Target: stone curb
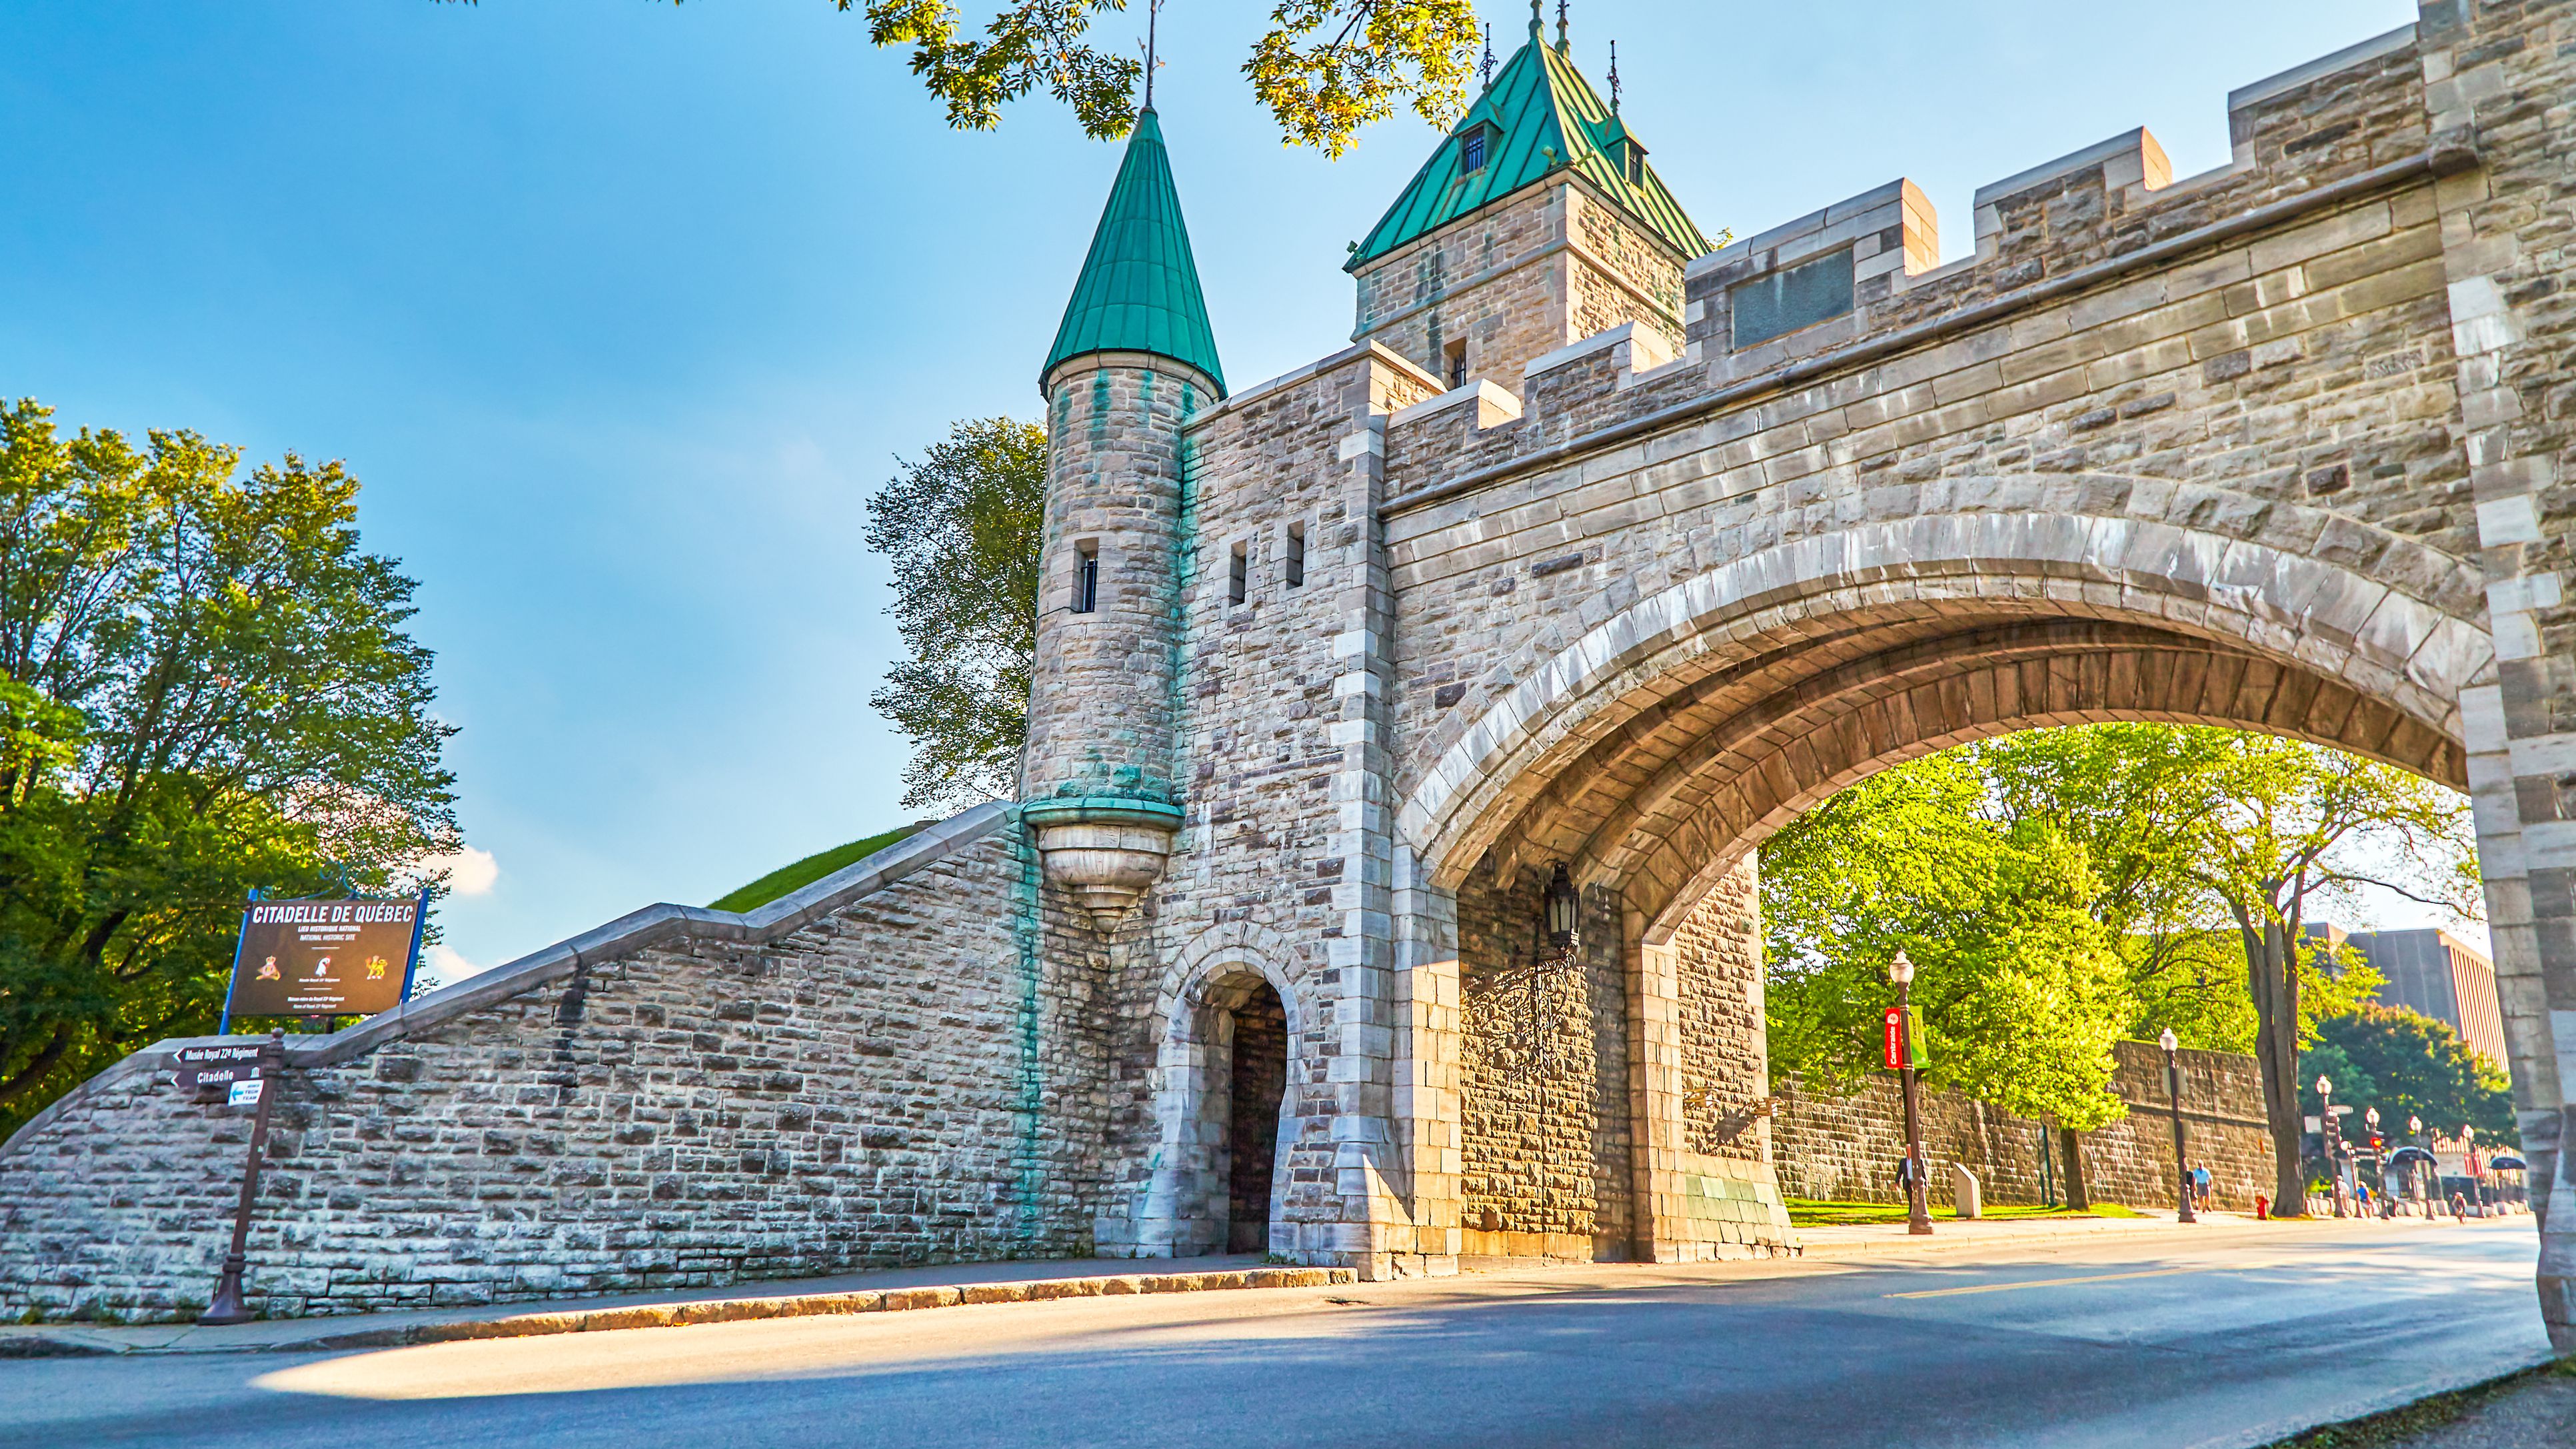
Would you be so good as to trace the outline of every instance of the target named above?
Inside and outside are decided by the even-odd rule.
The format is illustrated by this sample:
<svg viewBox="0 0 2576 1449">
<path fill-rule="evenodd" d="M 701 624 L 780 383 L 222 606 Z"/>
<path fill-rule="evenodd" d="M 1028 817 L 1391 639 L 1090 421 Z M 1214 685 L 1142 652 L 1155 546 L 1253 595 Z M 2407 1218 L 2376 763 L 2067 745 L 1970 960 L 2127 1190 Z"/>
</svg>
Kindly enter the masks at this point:
<svg viewBox="0 0 2576 1449">
<path fill-rule="evenodd" d="M 1035 1302 L 1060 1299 L 1271 1288 L 1323 1287 L 1354 1283 L 1357 1274 L 1350 1268 L 1269 1267 L 1214 1272 L 1121 1275 L 690 1301 L 567 1312 L 518 1313 L 494 1318 L 415 1324 L 285 1340 L 120 1347 L 85 1338 L 14 1334 L 0 1349 L 0 1358 L 86 1354 L 145 1355 L 346 1350 L 798 1317 L 908 1311 L 966 1305 Z"/>
</svg>

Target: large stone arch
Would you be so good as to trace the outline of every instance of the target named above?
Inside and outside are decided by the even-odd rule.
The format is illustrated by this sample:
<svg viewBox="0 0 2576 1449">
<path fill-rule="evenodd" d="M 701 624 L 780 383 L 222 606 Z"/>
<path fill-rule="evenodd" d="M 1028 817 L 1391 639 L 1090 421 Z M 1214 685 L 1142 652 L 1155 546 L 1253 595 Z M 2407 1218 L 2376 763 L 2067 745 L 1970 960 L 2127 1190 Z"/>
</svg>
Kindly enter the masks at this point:
<svg viewBox="0 0 2576 1449">
<path fill-rule="evenodd" d="M 1585 890 L 1593 978 L 1626 981 L 1619 1052 L 1630 1111 L 1607 1127 L 1633 1166 L 1630 1182 L 1605 1185 L 1604 1206 L 1624 1212 L 1633 1251 L 1661 1258 L 1730 1251 L 1725 1232 L 1684 1212 L 1731 1173 L 1767 1207 L 1768 1142 L 1718 1130 L 1729 1113 L 1749 1118 L 1768 1089 L 1749 853 L 1768 834 L 1829 794 L 1881 768 L 1958 743 L 2033 727 L 2120 719 L 2221 724 L 2327 743 L 2467 788 L 2462 695 L 2493 676 L 2493 644 L 2455 603 L 2478 598 L 2472 565 L 2428 550 L 2360 549 L 2382 564 L 2371 573 L 2327 555 L 2124 518 L 1974 513 L 1858 526 L 1763 549 L 1639 600 L 1536 664 L 1455 736 L 1402 797 L 1397 828 L 1428 911 L 1457 920 L 1447 953 L 1469 985 L 1495 969 L 1495 929 L 1528 911 L 1510 900 L 1561 861 Z M 1472 1175 L 1499 1147 L 1476 1137 L 1474 1101 L 1463 1101 L 1467 1238 L 1497 1189 Z M 1470 1039 L 1497 1029 L 1468 1011 L 1460 1027 Z M 1704 1017 L 1718 1034 L 1695 1041 L 1690 1024 Z M 1708 1052 L 1731 1054 L 1711 1078 Z"/>
<path fill-rule="evenodd" d="M 1396 828 L 1430 886 L 1452 890 L 1476 866 L 1543 854 L 1579 864 L 1586 883 L 1636 890 L 1663 930 L 1697 878 L 1723 869 L 1766 829 L 1873 769 L 1957 742 L 2037 725 L 2123 717 L 2223 723 L 2332 743 L 2466 788 L 2460 693 L 2492 676 L 2494 648 L 2480 625 L 2419 595 L 2476 599 L 2474 566 L 2416 548 L 2403 588 L 2317 554 L 2132 518 L 1992 513 L 1918 518 L 1817 534 L 1752 553 L 1636 602 L 1531 669 L 1421 772 L 1401 804 Z"/>
</svg>

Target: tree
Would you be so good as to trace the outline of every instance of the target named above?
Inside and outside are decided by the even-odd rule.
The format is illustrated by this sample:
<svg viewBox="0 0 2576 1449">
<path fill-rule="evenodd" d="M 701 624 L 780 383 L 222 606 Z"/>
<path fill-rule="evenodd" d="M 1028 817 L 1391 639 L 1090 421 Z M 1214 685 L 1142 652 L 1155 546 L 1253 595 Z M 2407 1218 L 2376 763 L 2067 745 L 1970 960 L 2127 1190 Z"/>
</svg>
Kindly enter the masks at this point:
<svg viewBox="0 0 2576 1449">
<path fill-rule="evenodd" d="M 238 453 L 188 433 L 151 433 L 145 449 L 105 430 L 63 439 L 40 404 L 0 407 L 0 1124 L 11 1128 L 104 1064 L 166 1034 L 211 1030 L 218 1015 L 242 901 L 253 887 L 295 894 L 438 884 L 430 859 L 458 846 L 443 744 L 453 729 L 431 717 L 430 653 L 404 634 L 413 583 L 387 558 L 362 552 L 354 522 L 358 483 L 334 463 L 314 467 L 294 456 L 237 477 Z"/>
<path fill-rule="evenodd" d="M 2321 1073 L 2333 1081 L 2335 1100 L 2360 1110 L 2375 1107 L 2381 1112 L 2383 1132 L 2399 1133 L 2410 1116 L 2420 1117 L 2428 1129 L 2456 1136 L 2463 1125 L 2476 1127 L 2478 1140 L 2506 1144 L 2520 1141 L 2508 1082 L 2502 1070 L 2469 1047 L 2449 1024 L 2404 1008 L 2373 1006 L 2322 1021 L 2318 1042 L 2300 1068 L 2304 1111 L 2318 1111 L 2312 1080 Z M 2353 1124 L 2346 1124 L 2347 1141 L 2355 1135 Z"/>
<path fill-rule="evenodd" d="M 914 756 L 905 771 L 907 808 L 952 804 L 1014 795 L 1019 752 L 1025 738 L 1035 642 L 1039 542 L 1043 519 L 1047 436 L 1042 428 L 1003 417 L 962 422 L 868 499 L 867 545 L 893 563 L 894 614 L 911 657 L 894 668 L 870 701 L 913 742 Z"/>
<path fill-rule="evenodd" d="M 1481 38 L 1472 0 L 1279 0 L 1241 69 L 1290 144 L 1314 146 L 1336 159 L 1347 152 L 1359 130 L 1407 104 L 1426 121 L 1444 128 L 1462 113 Z M 910 68 L 946 107 L 952 127 L 986 131 L 999 125 L 1001 107 L 1040 89 L 1068 106 L 1089 135 L 1108 140 L 1126 134 L 1134 119 L 1144 64 L 1125 53 L 1124 39 L 1110 47 L 1095 43 L 1090 30 L 1096 15 L 1129 10 L 1128 0 L 1013 0 L 1000 6 L 976 35 L 953 0 L 833 0 L 837 11 L 862 11 L 874 45 L 911 47 Z"/>
<path fill-rule="evenodd" d="M 1973 756 L 1950 752 L 1882 773 L 1844 791 L 1774 835 L 1761 850 L 1761 889 L 1770 977 L 1765 998 L 1773 1060 L 1830 1090 L 1847 1089 L 1879 1067 L 1878 1012 L 1892 999 L 1883 968 L 1901 947 L 1918 966 L 1912 997 L 1923 1012 L 1929 1080 L 2021 1116 L 2056 1118 L 2068 1130 L 2089 1130 L 2119 1119 L 2125 1109 L 2110 1088 L 2115 1028 L 2122 1019 L 2120 962 L 2110 937 L 2085 909 L 2101 888 L 2078 851 L 2044 825 L 2007 823 L 1989 814 L 1986 784 Z"/>
<path fill-rule="evenodd" d="M 2353 1008 L 2377 983 L 2349 954 L 2306 933 L 2310 907 L 2370 884 L 2468 918 L 2478 910 L 2476 868 L 2465 800 L 2419 776 L 2310 744 L 2212 727 L 2114 724 L 2034 732 L 1986 747 L 2009 811 L 2052 819 L 2084 846 L 2109 886 L 2096 914 L 2136 946 L 2132 993 L 2163 992 L 2189 1000 L 2209 982 L 2207 928 L 2216 925 L 2232 934 L 2241 955 L 2277 1168 L 2276 1199 L 2292 1214 L 2305 1199 L 2300 1165 L 2299 1054 L 2321 1017 Z M 2179 1015 L 2203 1030 L 2224 1025 L 2204 999 Z"/>
</svg>

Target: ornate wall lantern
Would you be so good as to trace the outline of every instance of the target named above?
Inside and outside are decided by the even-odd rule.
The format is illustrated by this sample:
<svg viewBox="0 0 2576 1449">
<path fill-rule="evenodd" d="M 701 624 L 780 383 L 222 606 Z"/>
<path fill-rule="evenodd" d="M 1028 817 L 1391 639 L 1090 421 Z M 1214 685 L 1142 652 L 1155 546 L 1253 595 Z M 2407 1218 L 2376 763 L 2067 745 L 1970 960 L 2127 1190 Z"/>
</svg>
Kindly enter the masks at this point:
<svg viewBox="0 0 2576 1449">
<path fill-rule="evenodd" d="M 1558 861 L 1546 889 L 1544 908 L 1546 930 L 1551 946 L 1560 953 L 1570 951 L 1576 942 L 1579 919 L 1579 896 L 1563 863 Z"/>
</svg>

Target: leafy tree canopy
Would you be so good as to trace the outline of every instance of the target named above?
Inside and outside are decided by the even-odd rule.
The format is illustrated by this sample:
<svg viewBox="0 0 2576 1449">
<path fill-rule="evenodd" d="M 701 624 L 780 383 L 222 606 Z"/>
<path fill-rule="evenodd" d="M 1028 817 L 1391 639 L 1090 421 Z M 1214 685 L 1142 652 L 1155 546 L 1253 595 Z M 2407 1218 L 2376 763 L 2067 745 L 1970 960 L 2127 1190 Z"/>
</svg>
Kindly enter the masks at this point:
<svg viewBox="0 0 2576 1449">
<path fill-rule="evenodd" d="M 2263 1063 L 2267 1109 L 2286 1174 L 2297 1173 L 2299 1051 L 2369 1001 L 2380 980 L 2351 952 L 2306 933 L 2311 910 L 2375 885 L 2467 915 L 2476 910 L 2476 873 L 2465 801 L 2420 777 L 2312 745 L 2216 728 L 2117 724 L 2029 731 L 1900 765 L 1839 794 L 1776 836 L 1761 850 L 1774 1061 L 1829 1084 L 1850 1082 L 1876 1061 L 1876 1011 L 1890 998 L 1882 969 L 1899 944 L 1919 966 L 1914 989 L 1935 1048 L 1928 1076 L 2022 1115 L 2054 1115 L 2079 1130 L 2105 1119 L 2112 1037 L 2150 1038 L 2169 1025 L 2189 1045 L 2254 1052 Z"/>
<path fill-rule="evenodd" d="M 1002 417 L 961 422 L 869 499 L 866 543 L 893 563 L 894 614 L 911 657 L 894 667 L 870 701 L 912 741 L 915 753 L 905 772 L 907 807 L 953 806 L 1015 794 L 1019 750 L 1025 738 L 1035 640 L 1039 539 L 1043 521 L 1046 445 L 1044 429 Z"/>
<path fill-rule="evenodd" d="M 2381 1115 L 2381 1131 L 2400 1140 L 2410 1117 L 2420 1117 L 2428 1130 L 2456 1137 L 2463 1125 L 2476 1127 L 2479 1141 L 2505 1143 L 2520 1141 L 2508 1081 L 2502 1070 L 2466 1044 L 2451 1025 L 2404 1008 L 2371 1006 L 2321 1022 L 2318 1045 L 2302 1054 L 2300 1090 L 2305 1113 L 2320 1111 L 2314 1080 L 2321 1075 L 2332 1081 L 2334 1100 L 2357 1109 L 2344 1134 L 2348 1141 L 2361 1138 L 2360 1111 L 2376 1106 Z"/>
<path fill-rule="evenodd" d="M 1923 1013 L 1929 1060 L 1926 1078 L 2019 1115 L 2051 1116 L 2078 1130 L 2106 1125 L 2125 1111 L 2109 1087 L 2121 981 L 2119 957 L 2111 935 L 2086 910 L 2101 887 L 2082 857 L 2045 825 L 2008 822 L 1988 813 L 1986 784 L 1973 756 L 1950 752 L 1883 773 L 1842 792 L 1774 836 L 1761 851 L 1761 892 L 1771 974 L 1766 993 L 1772 1057 L 1778 1067 L 1846 1087 L 1879 1068 L 1879 1012 L 1890 1000 L 1884 968 L 1901 947 L 1918 968 L 1912 998 Z"/>
<path fill-rule="evenodd" d="M 25 399 L 0 409 L 0 1127 L 13 1127 L 99 1067 L 161 1036 L 211 1030 L 218 1016 L 242 902 L 253 887 L 284 893 L 409 889 L 438 878 L 432 860 L 459 845 L 442 745 L 452 729 L 431 717 L 430 653 L 404 633 L 413 585 L 390 559 L 362 551 L 354 522 L 358 484 L 335 463 L 313 466 L 294 456 L 239 476 L 237 453 L 189 433 L 152 433 L 140 449 L 113 431 L 60 436 L 47 408 Z"/>
</svg>

